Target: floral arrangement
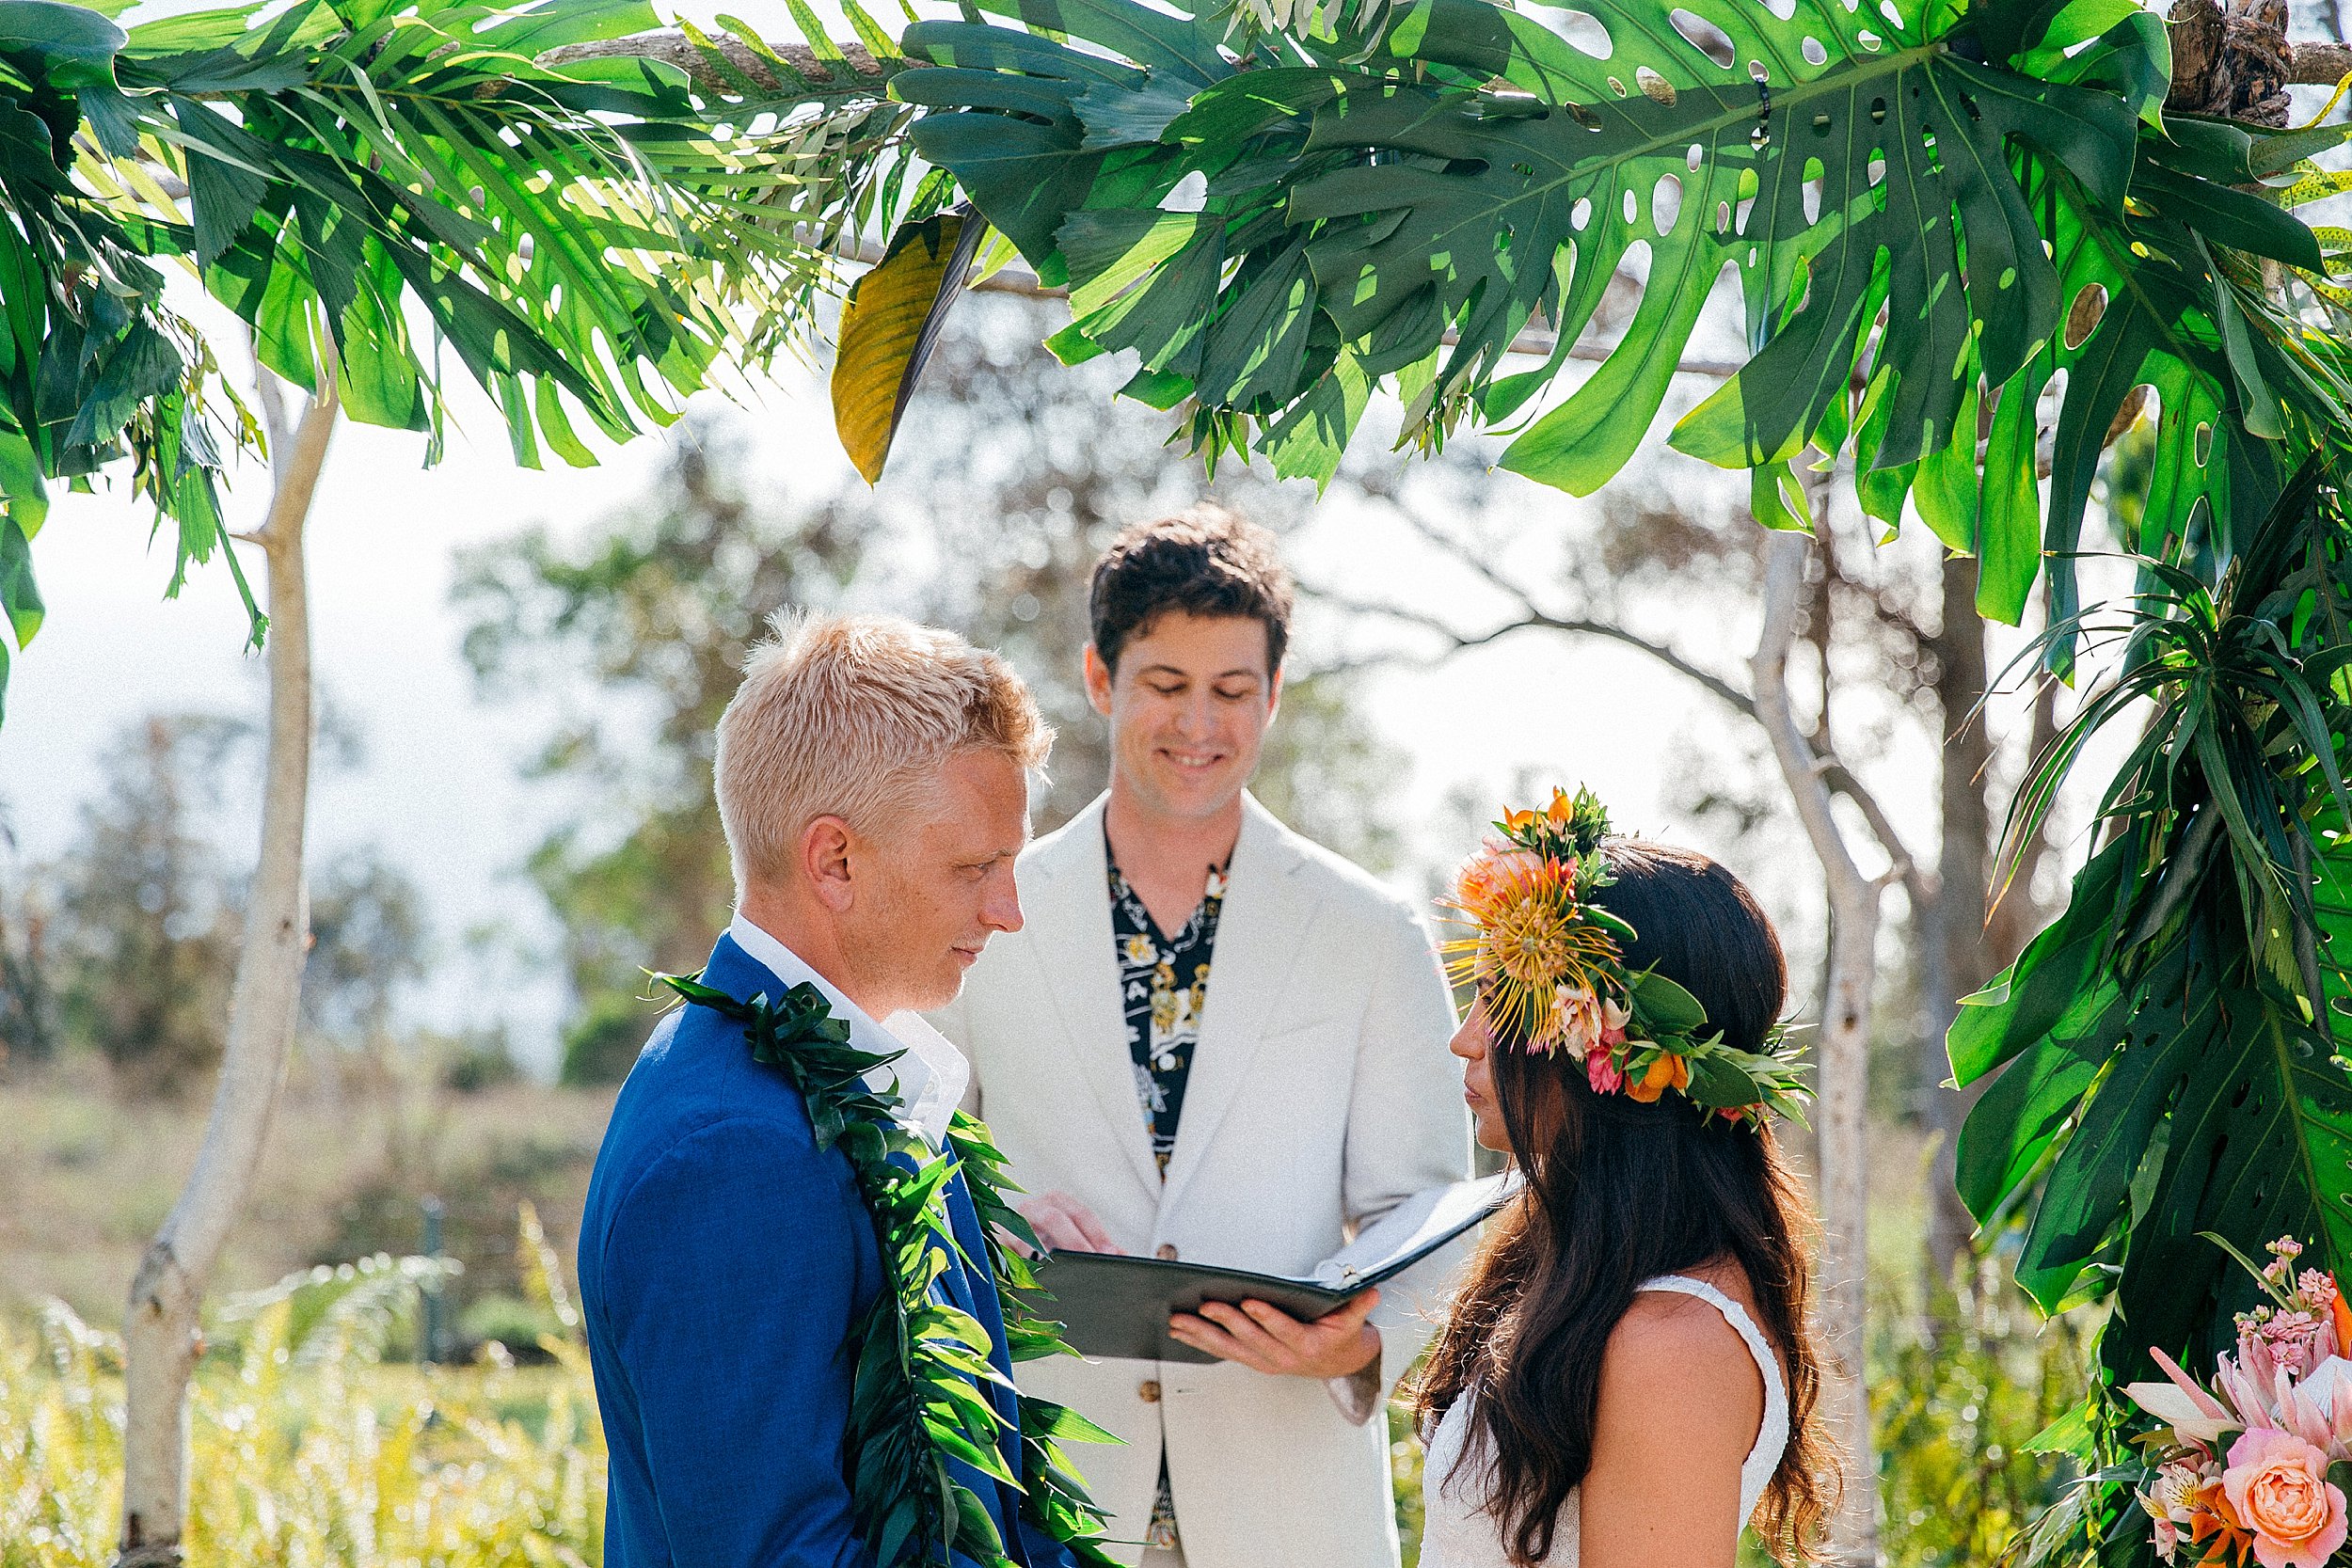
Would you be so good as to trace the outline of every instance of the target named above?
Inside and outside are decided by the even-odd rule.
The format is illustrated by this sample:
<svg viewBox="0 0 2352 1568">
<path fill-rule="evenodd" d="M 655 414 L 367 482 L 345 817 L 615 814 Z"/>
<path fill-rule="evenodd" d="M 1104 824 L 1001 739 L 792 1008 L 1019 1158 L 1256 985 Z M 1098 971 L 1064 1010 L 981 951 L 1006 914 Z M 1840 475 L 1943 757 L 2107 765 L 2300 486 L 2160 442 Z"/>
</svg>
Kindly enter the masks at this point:
<svg viewBox="0 0 2352 1568">
<path fill-rule="evenodd" d="M 1593 900 L 1612 880 L 1598 849 L 1611 831 L 1606 808 L 1588 788 L 1571 797 L 1557 787 L 1547 809 L 1509 810 L 1460 872 L 1449 905 L 1472 933 L 1444 944 L 1449 978 L 1457 986 L 1473 986 L 1502 1037 L 1523 1041 L 1530 1053 L 1564 1054 L 1583 1066 L 1592 1088 L 1648 1103 L 1671 1089 L 1727 1119 L 1760 1125 L 1768 1110 L 1800 1117 L 1804 1091 L 1794 1053 L 1775 1028 L 1761 1053 L 1742 1052 L 1706 1031 L 1706 1010 L 1689 991 L 1661 974 L 1627 969 L 1623 944 L 1634 938 L 1633 928 Z"/>
<path fill-rule="evenodd" d="M 2242 1565 L 2249 1554 L 2264 1568 L 2323 1568 L 2344 1548 L 2347 1534 L 2345 1488 L 2352 1481 L 2352 1314 L 2331 1273 L 2296 1267 L 2304 1247 L 2291 1237 L 2268 1243 L 2269 1262 L 2259 1267 L 2239 1256 L 2264 1287 L 2268 1302 L 2236 1317 L 2236 1354 L 2221 1354 L 2211 1386 L 2201 1386 L 2159 1349 L 2151 1351 L 2169 1381 L 2129 1385 L 2124 1394 L 2166 1425 L 2139 1440 L 2153 1449 L 2152 1480 L 2137 1500 L 2153 1520 L 2154 1548 L 2165 1563 L 2186 1562 Z"/>
</svg>

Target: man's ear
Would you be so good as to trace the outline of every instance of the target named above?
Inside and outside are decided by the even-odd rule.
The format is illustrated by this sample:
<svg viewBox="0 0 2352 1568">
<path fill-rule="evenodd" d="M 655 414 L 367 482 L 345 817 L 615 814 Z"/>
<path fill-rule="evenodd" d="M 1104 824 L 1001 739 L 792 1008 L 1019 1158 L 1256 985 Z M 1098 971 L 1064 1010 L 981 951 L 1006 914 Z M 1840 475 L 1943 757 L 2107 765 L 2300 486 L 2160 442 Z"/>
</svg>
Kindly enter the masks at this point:
<svg viewBox="0 0 2352 1568">
<path fill-rule="evenodd" d="M 1107 718 L 1111 713 L 1113 672 L 1109 664 L 1105 662 L 1093 643 L 1089 641 L 1084 649 L 1083 659 L 1084 680 L 1090 704 L 1099 714 Z"/>
<path fill-rule="evenodd" d="M 1269 685 L 1267 714 L 1267 722 L 1270 726 L 1279 710 L 1284 673 L 1284 668 L 1278 666 L 1272 673 Z"/>
<path fill-rule="evenodd" d="M 854 901 L 850 855 L 851 832 L 843 817 L 828 815 L 815 817 L 804 827 L 800 843 L 800 866 L 814 896 L 827 909 L 836 914 L 848 912 Z"/>
</svg>

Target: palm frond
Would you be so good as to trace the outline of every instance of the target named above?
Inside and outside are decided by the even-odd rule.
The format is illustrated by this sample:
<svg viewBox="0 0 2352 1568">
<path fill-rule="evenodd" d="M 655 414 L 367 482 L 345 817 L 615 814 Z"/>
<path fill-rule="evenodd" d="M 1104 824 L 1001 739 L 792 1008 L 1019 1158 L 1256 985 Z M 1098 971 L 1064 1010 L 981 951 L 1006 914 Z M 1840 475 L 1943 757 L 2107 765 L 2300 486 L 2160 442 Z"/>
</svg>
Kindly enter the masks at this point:
<svg viewBox="0 0 2352 1568">
<path fill-rule="evenodd" d="M 330 377 L 352 418 L 442 437 L 445 349 L 501 408 L 519 461 L 594 462 L 586 425 L 615 440 L 675 418 L 683 399 L 727 368 L 757 366 L 812 339 L 819 302 L 835 285 L 831 252 L 848 225 L 937 206 L 945 180 L 906 187 L 905 109 L 885 97 L 896 55 L 660 32 L 644 0 L 547 0 L 514 6 L 439 0 L 237 5 L 120 29 L 96 11 L 50 0 L 19 0 L 0 43 L 0 203 L 16 221 L 0 228 L 0 595 L 21 647 L 40 620 L 24 547 L 42 518 L 46 483 L 86 476 L 128 454 L 135 486 L 177 523 L 180 576 L 219 543 L 218 477 L 231 455 L 261 438 L 199 334 L 164 304 L 162 265 L 185 266 L 249 326 L 261 362 L 305 388 Z"/>
<path fill-rule="evenodd" d="M 1231 10 L 1170 11 L 1131 0 L 991 0 L 1003 22 L 923 23 L 906 30 L 908 55 L 935 68 L 900 76 L 893 91 L 930 109 L 913 136 L 1049 280 L 1068 280 L 1077 321 L 1056 343 L 1068 358 L 1133 348 L 1143 359 L 1131 394 L 1184 412 L 1185 433 L 1211 456 L 1247 442 L 1286 474 L 1328 479 L 1375 385 L 1406 401 L 1406 440 L 1435 446 L 1465 418 L 1518 432 L 1501 465 L 1581 495 L 1611 480 L 1648 435 L 1702 309 L 1727 272 L 1739 284 L 1753 360 L 1674 429 L 1674 445 L 1721 465 L 1756 468 L 1765 497 L 1811 451 L 1854 453 L 1865 506 L 1892 521 L 1909 499 L 1948 545 L 1982 557 L 1980 609 L 2013 623 L 2046 559 L 2059 619 L 2074 613 L 2072 562 L 2104 439 L 2135 387 L 2157 390 L 2164 426 L 2142 550 L 2199 550 L 2217 573 L 2236 546 L 2230 518 L 2261 515 L 2306 454 L 2347 433 L 2345 368 L 2330 342 L 2263 293 L 2261 262 L 2323 269 L 2318 241 L 2280 202 L 2236 188 L 2309 164 L 2344 128 L 2271 135 L 2158 114 L 2169 56 L 2158 18 L 2090 0 L 1758 7 L 1713 0 L 1673 10 L 1639 0 L 1594 0 L 1583 34 L 1486 0 L 1424 0 L 1341 21 L 1327 37 L 1234 30 Z M 1561 372 L 1614 277 L 1640 275 L 1640 305 L 1598 367 L 1563 398 Z M 1536 370 L 1507 368 L 1505 348 L 1535 321 L 1556 330 L 1558 352 Z M 2046 516 L 2034 475 L 2044 436 L 2056 447 Z M 1206 182 L 1198 204 L 1169 199 L 1186 179 Z M 2053 432 L 2040 404 L 2062 376 Z"/>
</svg>

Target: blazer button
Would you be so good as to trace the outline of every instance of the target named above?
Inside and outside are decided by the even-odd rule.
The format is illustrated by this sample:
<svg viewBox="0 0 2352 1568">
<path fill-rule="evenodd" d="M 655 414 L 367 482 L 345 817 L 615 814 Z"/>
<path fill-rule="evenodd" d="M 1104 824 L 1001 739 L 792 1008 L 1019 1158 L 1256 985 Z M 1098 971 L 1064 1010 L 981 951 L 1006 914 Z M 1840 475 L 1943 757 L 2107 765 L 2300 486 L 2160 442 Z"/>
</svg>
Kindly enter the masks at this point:
<svg viewBox="0 0 2352 1568">
<path fill-rule="evenodd" d="M 1157 1380 L 1145 1380 L 1138 1385 L 1138 1395 L 1142 1402 L 1148 1404 L 1158 1402 L 1161 1397 L 1161 1386 Z"/>
<path fill-rule="evenodd" d="M 1179 1255 L 1177 1247 L 1171 1243 L 1162 1243 L 1155 1250 L 1155 1257 L 1162 1260 L 1176 1260 Z"/>
</svg>

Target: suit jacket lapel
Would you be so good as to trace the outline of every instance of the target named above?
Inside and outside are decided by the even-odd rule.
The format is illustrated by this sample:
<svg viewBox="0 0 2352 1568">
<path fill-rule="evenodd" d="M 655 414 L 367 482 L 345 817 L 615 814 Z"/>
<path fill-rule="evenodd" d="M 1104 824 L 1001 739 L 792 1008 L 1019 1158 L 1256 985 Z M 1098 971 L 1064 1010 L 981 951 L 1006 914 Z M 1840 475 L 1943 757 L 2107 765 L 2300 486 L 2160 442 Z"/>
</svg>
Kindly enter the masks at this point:
<svg viewBox="0 0 2352 1568">
<path fill-rule="evenodd" d="M 1007 1384 L 978 1383 L 980 1392 L 1007 1421 L 998 1447 L 1005 1463 L 1017 1476 L 1022 1470 L 1018 1402 L 1010 1387 L 1012 1367 L 993 1283 L 986 1275 L 988 1256 L 969 1191 L 961 1174 L 950 1178 L 946 1200 L 951 1228 L 964 1257 L 951 1257 L 936 1286 L 953 1305 L 977 1320 L 991 1337 L 990 1359 Z M 746 953 L 730 936 L 721 935 L 703 974 L 704 982 L 744 1002 L 762 995 L 774 1003 L 787 988 L 778 976 Z M 975 1474 L 974 1482 L 995 1488 L 999 1523 L 1009 1556 L 1017 1563 L 1028 1562 L 1019 1519 L 1020 1496 L 1002 1482 Z M 1105 902 L 1104 953 L 1109 962 L 1108 915 Z"/>
<path fill-rule="evenodd" d="M 1265 1024 L 1284 989 L 1302 944 L 1297 940 L 1313 909 L 1303 906 L 1291 879 L 1302 861 L 1278 822 L 1250 797 L 1245 796 L 1245 821 L 1229 871 L 1229 885 L 1217 931 L 1200 1038 L 1185 1087 L 1184 1106 L 1161 1198 L 1163 1210 L 1176 1201 L 1205 1156 L 1205 1150 L 1244 1084 L 1262 1039 Z"/>
<path fill-rule="evenodd" d="M 1078 1077 L 1087 1084 L 1136 1178 L 1155 1194 L 1162 1184 L 1137 1095 L 1114 947 L 1103 823 L 1104 797 L 1079 813 L 1035 859 L 1022 888 L 1027 921 L 1025 935 L 1035 944 Z"/>
</svg>

